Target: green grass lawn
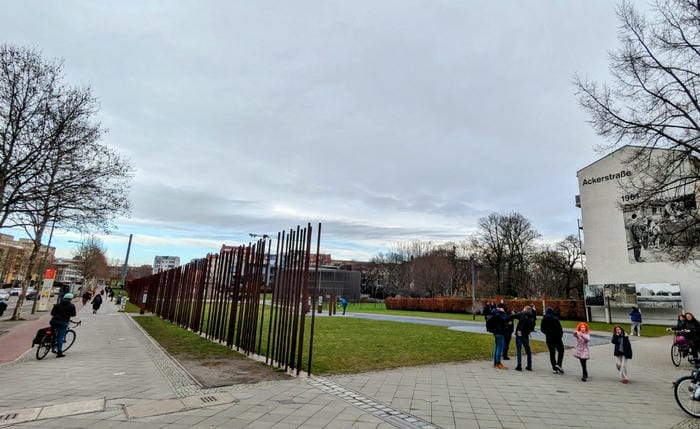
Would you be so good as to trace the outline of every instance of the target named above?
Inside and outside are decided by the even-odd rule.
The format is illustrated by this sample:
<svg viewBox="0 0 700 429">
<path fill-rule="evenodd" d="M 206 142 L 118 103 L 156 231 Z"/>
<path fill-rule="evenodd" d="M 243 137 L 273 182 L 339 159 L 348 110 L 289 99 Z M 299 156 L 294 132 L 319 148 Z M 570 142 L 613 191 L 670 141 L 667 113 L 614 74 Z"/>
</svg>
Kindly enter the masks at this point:
<svg viewBox="0 0 700 429">
<path fill-rule="evenodd" d="M 370 320 L 347 317 L 316 317 L 315 322 L 315 332 L 312 369 L 313 374 L 349 373 L 444 362 L 491 359 L 493 348 L 493 338 L 491 334 L 481 334 L 450 330 L 445 327 L 398 322 Z M 242 358 L 241 354 L 155 317 L 142 316 L 135 318 L 153 338 L 172 354 L 185 355 L 192 359 L 223 356 Z M 472 314 L 456 314 L 387 310 L 378 304 L 352 304 L 348 308 L 349 312 L 373 313 L 469 321 L 473 320 Z M 642 331 L 644 336 L 658 336 L 666 334 L 666 326 L 643 325 Z M 590 326 L 593 331 L 612 332 L 613 325 L 591 321 Z M 546 351 L 546 344 L 532 339 L 531 344 L 534 353 Z M 261 349 L 265 351 L 269 308 L 262 326 L 264 334 Z M 565 329 L 573 329 L 578 321 L 561 321 Z M 308 346 L 304 346 L 303 370 L 307 370 Z M 308 345 L 310 318 L 307 318 L 305 340 Z M 515 340 L 511 340 L 510 355 L 515 356 Z M 482 315 L 475 318 L 480 323 L 485 323 Z"/>
<path fill-rule="evenodd" d="M 318 317 L 315 322 L 315 332 L 312 369 L 312 374 L 350 373 L 381 369 L 437 363 L 491 358 L 493 349 L 493 335 L 470 333 L 450 330 L 444 327 L 406 323 L 335 317 Z M 235 357 L 243 356 L 234 351 L 154 316 L 141 316 L 134 319 L 172 355 L 185 355 L 191 359 L 205 359 L 216 355 Z M 530 341 L 533 352 L 546 351 L 546 346 L 541 341 Z M 308 347 L 304 348 L 303 370 L 308 370 Z M 305 340 L 308 345 L 310 319 L 307 319 Z M 515 355 L 515 340 L 511 344 L 511 355 Z"/>
</svg>

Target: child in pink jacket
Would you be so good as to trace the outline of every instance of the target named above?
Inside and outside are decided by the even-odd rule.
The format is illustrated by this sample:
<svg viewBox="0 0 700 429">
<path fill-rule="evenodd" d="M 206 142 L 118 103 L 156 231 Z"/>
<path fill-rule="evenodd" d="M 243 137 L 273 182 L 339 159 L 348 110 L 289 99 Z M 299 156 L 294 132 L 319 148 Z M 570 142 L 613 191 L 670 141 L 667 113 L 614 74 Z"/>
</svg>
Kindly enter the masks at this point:
<svg viewBox="0 0 700 429">
<path fill-rule="evenodd" d="M 580 360 L 582 371 L 582 377 L 581 381 L 586 382 L 588 377 L 587 367 L 586 365 L 587 361 L 590 357 L 590 352 L 588 344 L 590 340 L 589 327 L 585 322 L 580 322 L 577 326 L 573 334 L 577 341 L 575 348 L 574 356 Z"/>
</svg>

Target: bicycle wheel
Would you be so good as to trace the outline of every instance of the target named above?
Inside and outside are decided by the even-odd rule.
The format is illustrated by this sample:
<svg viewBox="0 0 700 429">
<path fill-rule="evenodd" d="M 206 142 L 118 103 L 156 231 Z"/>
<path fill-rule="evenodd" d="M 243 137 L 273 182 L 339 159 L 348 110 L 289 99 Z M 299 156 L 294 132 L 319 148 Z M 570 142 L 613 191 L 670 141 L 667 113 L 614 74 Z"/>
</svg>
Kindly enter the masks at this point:
<svg viewBox="0 0 700 429">
<path fill-rule="evenodd" d="M 694 400 L 694 395 L 696 384 L 692 376 L 686 376 L 677 380 L 674 384 L 674 395 L 677 402 L 683 411 L 692 416 L 700 419 L 700 401 L 695 399 Z"/>
<path fill-rule="evenodd" d="M 38 346 L 36 353 L 36 358 L 39 360 L 43 359 L 51 350 L 53 337 L 50 335 L 45 335 L 41 340 Z"/>
<path fill-rule="evenodd" d="M 66 334 L 64 340 L 63 348 L 62 351 L 64 352 L 68 350 L 73 344 L 74 343 L 76 338 L 76 334 L 74 330 L 70 329 L 66 332 Z"/>
<path fill-rule="evenodd" d="M 677 367 L 680 365 L 681 361 L 681 352 L 679 347 L 677 344 L 673 344 L 671 350 L 671 357 L 673 364 Z"/>
</svg>

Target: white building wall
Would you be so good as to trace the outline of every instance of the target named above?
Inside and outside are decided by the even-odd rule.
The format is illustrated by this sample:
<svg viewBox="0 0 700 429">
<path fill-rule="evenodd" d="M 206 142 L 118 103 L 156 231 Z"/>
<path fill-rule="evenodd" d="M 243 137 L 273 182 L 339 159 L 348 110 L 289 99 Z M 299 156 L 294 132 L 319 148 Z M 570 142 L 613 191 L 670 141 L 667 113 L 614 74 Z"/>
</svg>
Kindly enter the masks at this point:
<svg viewBox="0 0 700 429">
<path fill-rule="evenodd" d="M 637 173 L 629 171 L 629 167 L 622 162 L 633 148 L 624 147 L 578 172 L 578 176 L 588 279 L 588 284 L 623 284 L 676 283 L 680 285 L 684 310 L 700 315 L 700 267 L 695 264 L 678 265 L 671 262 L 637 262 L 630 256 L 632 251 L 628 249 L 627 237 L 621 204 L 626 195 L 620 185 L 621 181 L 629 180 Z M 675 322 L 674 312 L 664 314 L 647 311 L 645 322 L 653 320 Z M 627 322 L 629 309 L 620 309 L 612 315 L 614 321 Z M 599 307 L 592 307 L 593 320 L 603 320 L 603 309 Z"/>
</svg>

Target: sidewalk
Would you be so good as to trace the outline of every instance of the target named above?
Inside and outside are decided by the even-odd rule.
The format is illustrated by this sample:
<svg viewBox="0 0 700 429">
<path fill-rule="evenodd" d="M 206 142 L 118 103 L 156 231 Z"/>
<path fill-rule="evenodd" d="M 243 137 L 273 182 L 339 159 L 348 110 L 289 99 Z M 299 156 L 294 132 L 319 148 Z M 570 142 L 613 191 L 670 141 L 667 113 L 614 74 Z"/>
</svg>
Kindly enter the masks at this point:
<svg viewBox="0 0 700 429">
<path fill-rule="evenodd" d="M 357 428 L 535 428 L 550 427 L 617 428 L 621 427 L 684 428 L 698 427 L 695 420 L 685 415 L 675 403 L 671 382 L 691 371 L 687 362 L 675 369 L 670 360 L 671 338 L 631 338 L 635 354 L 630 366 L 631 383 L 627 385 L 618 382 L 610 345 L 593 346 L 589 382 L 581 382 L 579 365 L 568 349 L 564 361 L 565 375 L 551 374 L 547 353 L 534 355 L 534 372 L 515 372 L 515 360 L 507 361 L 511 370 L 495 370 L 489 361 L 449 363 L 356 374 L 306 378 L 209 389 L 204 389 L 147 337 L 129 315 L 118 313 L 114 303 L 106 302 L 95 316 L 88 307 L 76 316 L 84 322 L 76 330 L 78 340 L 63 360 L 50 355 L 38 362 L 30 352 L 0 367 L 0 427 L 83 428 Z M 4 349 L 10 338 L 5 334 L 0 337 L 0 348 Z"/>
</svg>

